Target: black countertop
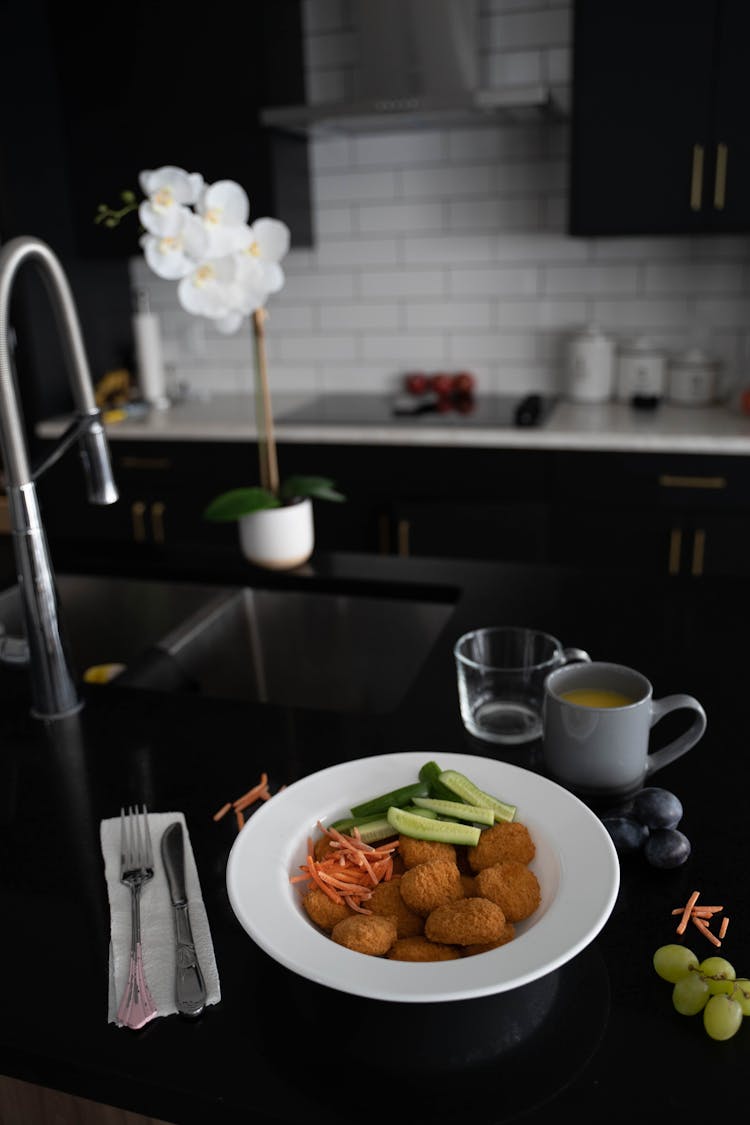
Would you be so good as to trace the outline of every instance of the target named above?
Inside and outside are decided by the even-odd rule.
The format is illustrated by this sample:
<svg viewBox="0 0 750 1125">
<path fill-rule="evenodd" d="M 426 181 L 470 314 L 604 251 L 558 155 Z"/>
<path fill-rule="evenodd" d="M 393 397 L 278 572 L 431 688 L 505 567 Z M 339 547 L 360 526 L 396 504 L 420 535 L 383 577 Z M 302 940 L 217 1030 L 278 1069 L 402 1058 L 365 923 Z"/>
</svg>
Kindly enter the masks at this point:
<svg viewBox="0 0 750 1125">
<path fill-rule="evenodd" d="M 742 874 L 750 858 L 746 809 L 748 775 L 743 583 L 560 571 L 543 568 L 339 555 L 315 558 L 301 574 L 268 578 L 278 586 L 397 583 L 402 594 L 433 585 L 455 600 L 455 610 L 421 671 L 393 713 L 363 716 L 204 699 L 110 686 L 87 686 L 80 714 L 54 723 L 30 718 L 25 673 L 1 673 L 0 810 L 1 961 L 3 968 L 0 1073 L 184 1125 L 239 1121 L 328 1123 L 345 1115 L 365 1125 L 406 1113 L 410 1122 L 544 1120 L 567 1114 L 584 1123 L 673 1115 L 675 1121 L 704 1121 L 743 1105 L 750 1024 L 725 1044 L 709 1040 L 699 1018 L 680 1017 L 671 1007 L 670 988 L 652 969 L 653 950 L 676 936 L 672 910 L 698 888 L 704 900 L 723 903 L 732 921 L 721 951 L 742 975 L 750 974 L 750 908 Z M 708 729 L 697 749 L 653 777 L 653 783 L 672 789 L 684 804 L 683 828 L 694 851 L 683 868 L 659 872 L 638 856 L 623 860 L 620 892 L 612 915 L 595 942 L 556 973 L 548 1014 L 532 1034 L 475 1065 L 412 1069 L 407 1059 L 389 1060 L 388 1035 L 363 1023 L 340 1034 L 312 1009 L 299 982 L 255 947 L 233 915 L 226 892 L 225 866 L 237 830 L 229 818 L 214 823 L 213 811 L 268 770 L 272 789 L 328 765 L 356 757 L 414 749 L 438 759 L 442 750 L 488 755 L 541 771 L 538 744 L 504 751 L 469 737 L 460 722 L 451 649 L 460 633 L 475 625 L 502 623 L 537 625 L 599 658 L 631 664 L 651 678 L 657 696 L 684 691 L 698 696 L 708 713 Z M 221 980 L 222 1000 L 192 1023 L 170 1015 L 135 1033 L 107 1023 L 108 906 L 99 843 L 99 821 L 142 799 L 152 811 L 183 810 L 195 853 Z M 259 574 L 236 561 L 203 576 L 212 581 L 258 581 Z M 689 941 L 701 958 L 715 951 L 696 933 Z M 387 1016 L 397 1022 L 410 1005 L 394 1006 Z"/>
</svg>

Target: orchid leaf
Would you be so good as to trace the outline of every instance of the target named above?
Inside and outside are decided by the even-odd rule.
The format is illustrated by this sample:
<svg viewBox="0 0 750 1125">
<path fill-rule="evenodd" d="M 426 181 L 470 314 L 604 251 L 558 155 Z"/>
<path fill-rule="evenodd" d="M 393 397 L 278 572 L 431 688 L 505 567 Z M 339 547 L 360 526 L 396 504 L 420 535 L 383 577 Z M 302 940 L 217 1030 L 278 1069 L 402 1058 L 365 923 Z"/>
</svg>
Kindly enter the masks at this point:
<svg viewBox="0 0 750 1125">
<path fill-rule="evenodd" d="M 316 499 L 341 502 L 346 499 L 344 495 L 333 488 L 334 481 L 326 477 L 301 475 L 287 478 L 283 483 L 280 490 L 282 500 L 288 501 L 296 497 L 308 497 Z"/>
<path fill-rule="evenodd" d="M 260 487 L 233 489 L 214 498 L 204 510 L 203 517 L 212 522 L 226 522 L 235 521 L 246 515 L 256 511 L 277 508 L 282 502 L 268 490 Z"/>
</svg>

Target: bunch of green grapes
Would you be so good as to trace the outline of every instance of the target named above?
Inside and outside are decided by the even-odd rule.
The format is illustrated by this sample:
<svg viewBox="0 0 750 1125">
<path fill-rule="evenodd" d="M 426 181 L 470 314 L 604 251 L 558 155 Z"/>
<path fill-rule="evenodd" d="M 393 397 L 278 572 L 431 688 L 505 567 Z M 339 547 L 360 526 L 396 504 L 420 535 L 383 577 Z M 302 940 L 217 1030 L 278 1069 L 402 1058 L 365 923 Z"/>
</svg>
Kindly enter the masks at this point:
<svg viewBox="0 0 750 1125">
<path fill-rule="evenodd" d="M 750 1016 L 750 980 L 736 977 L 735 969 L 730 962 L 720 956 L 710 956 L 699 962 L 697 956 L 687 947 L 676 944 L 668 944 L 657 949 L 653 957 L 654 968 L 661 978 L 673 984 L 672 999 L 676 1011 L 683 1015 L 696 1015 L 702 1012 L 705 1030 L 712 1039 L 721 1041 L 731 1039 L 739 1029 L 744 1016 Z"/>
</svg>

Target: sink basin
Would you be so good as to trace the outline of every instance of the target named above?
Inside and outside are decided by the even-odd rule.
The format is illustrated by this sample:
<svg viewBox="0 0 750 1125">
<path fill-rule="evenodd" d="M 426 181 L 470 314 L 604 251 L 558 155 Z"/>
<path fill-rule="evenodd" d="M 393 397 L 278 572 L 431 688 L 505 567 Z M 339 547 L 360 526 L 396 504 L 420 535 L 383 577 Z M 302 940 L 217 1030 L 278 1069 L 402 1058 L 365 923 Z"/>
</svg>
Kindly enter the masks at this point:
<svg viewBox="0 0 750 1125">
<path fill-rule="evenodd" d="M 453 612 L 455 592 L 443 589 L 394 592 L 388 585 L 363 593 L 235 587 L 61 574 L 56 577 L 61 613 L 75 673 L 80 677 L 90 668 L 114 663 L 127 666 L 115 679 L 121 684 L 156 690 L 187 691 L 208 697 L 364 714 L 392 711 L 409 687 Z M 9 635 L 23 635 L 23 623 L 17 586 L 0 593 L 0 620 Z"/>
</svg>

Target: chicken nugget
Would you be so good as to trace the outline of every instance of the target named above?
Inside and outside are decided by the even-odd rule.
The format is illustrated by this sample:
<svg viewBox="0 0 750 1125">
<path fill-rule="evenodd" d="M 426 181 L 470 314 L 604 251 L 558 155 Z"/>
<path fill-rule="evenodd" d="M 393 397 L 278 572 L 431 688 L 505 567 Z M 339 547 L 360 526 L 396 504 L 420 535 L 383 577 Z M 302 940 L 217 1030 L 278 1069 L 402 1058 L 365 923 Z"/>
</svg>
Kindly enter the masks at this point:
<svg viewBox="0 0 750 1125">
<path fill-rule="evenodd" d="M 405 868 L 416 867 L 418 863 L 427 863 L 432 859 L 449 859 L 452 863 L 456 863 L 456 850 L 453 844 L 446 844 L 441 840 L 415 840 L 413 836 L 402 836 L 398 837 L 398 849 Z"/>
<path fill-rule="evenodd" d="M 440 943 L 463 946 L 492 943 L 499 940 L 505 929 L 506 919 L 502 909 L 496 904 L 482 897 L 461 899 L 439 906 L 428 915 L 425 925 L 425 938 Z"/>
<path fill-rule="evenodd" d="M 475 883 L 475 878 L 472 874 L 461 873 L 461 879 L 465 897 L 475 897 L 477 894 Z"/>
<path fill-rule="evenodd" d="M 373 914 L 394 917 L 396 922 L 398 939 L 405 938 L 423 934 L 424 918 L 409 908 L 403 899 L 400 889 L 401 876 L 395 876 L 390 880 L 381 882 L 375 887 L 371 896 L 364 904 L 365 908 L 370 910 Z"/>
<path fill-rule="evenodd" d="M 541 894 L 539 883 L 533 871 L 522 863 L 514 860 L 506 860 L 483 869 L 475 877 L 477 893 L 499 905 L 510 922 L 518 922 L 530 916 L 540 904 Z"/>
<path fill-rule="evenodd" d="M 435 859 L 410 868 L 401 876 L 400 885 L 402 898 L 409 908 L 424 918 L 439 905 L 464 897 L 464 892 L 461 877 L 455 862 L 442 859 Z"/>
<path fill-rule="evenodd" d="M 434 943 L 421 936 L 412 936 L 397 940 L 386 955 L 388 959 L 415 962 L 426 962 L 443 961 L 457 959 L 462 955 L 458 948 L 450 945 Z"/>
<path fill-rule="evenodd" d="M 515 822 L 500 822 L 482 831 L 477 845 L 468 848 L 467 855 L 471 870 L 477 872 L 500 861 L 512 859 L 522 863 L 529 863 L 535 856 L 535 846 L 527 827 L 521 823 Z"/>
<path fill-rule="evenodd" d="M 343 903 L 336 903 L 318 887 L 314 886 L 303 897 L 302 904 L 306 912 L 312 921 L 322 929 L 330 932 L 337 923 L 353 913 L 350 907 Z"/>
<path fill-rule="evenodd" d="M 506 924 L 503 932 L 501 936 L 497 941 L 488 943 L 467 945 L 463 947 L 463 956 L 471 956 L 486 952 L 499 947 L 513 940 L 515 936 L 515 929 L 514 925 L 506 920 Z"/>
<path fill-rule="evenodd" d="M 373 956 L 384 956 L 397 939 L 396 922 L 391 916 L 365 915 L 354 913 L 349 917 L 345 918 L 334 926 L 331 935 L 333 941 L 351 950 Z"/>
</svg>

